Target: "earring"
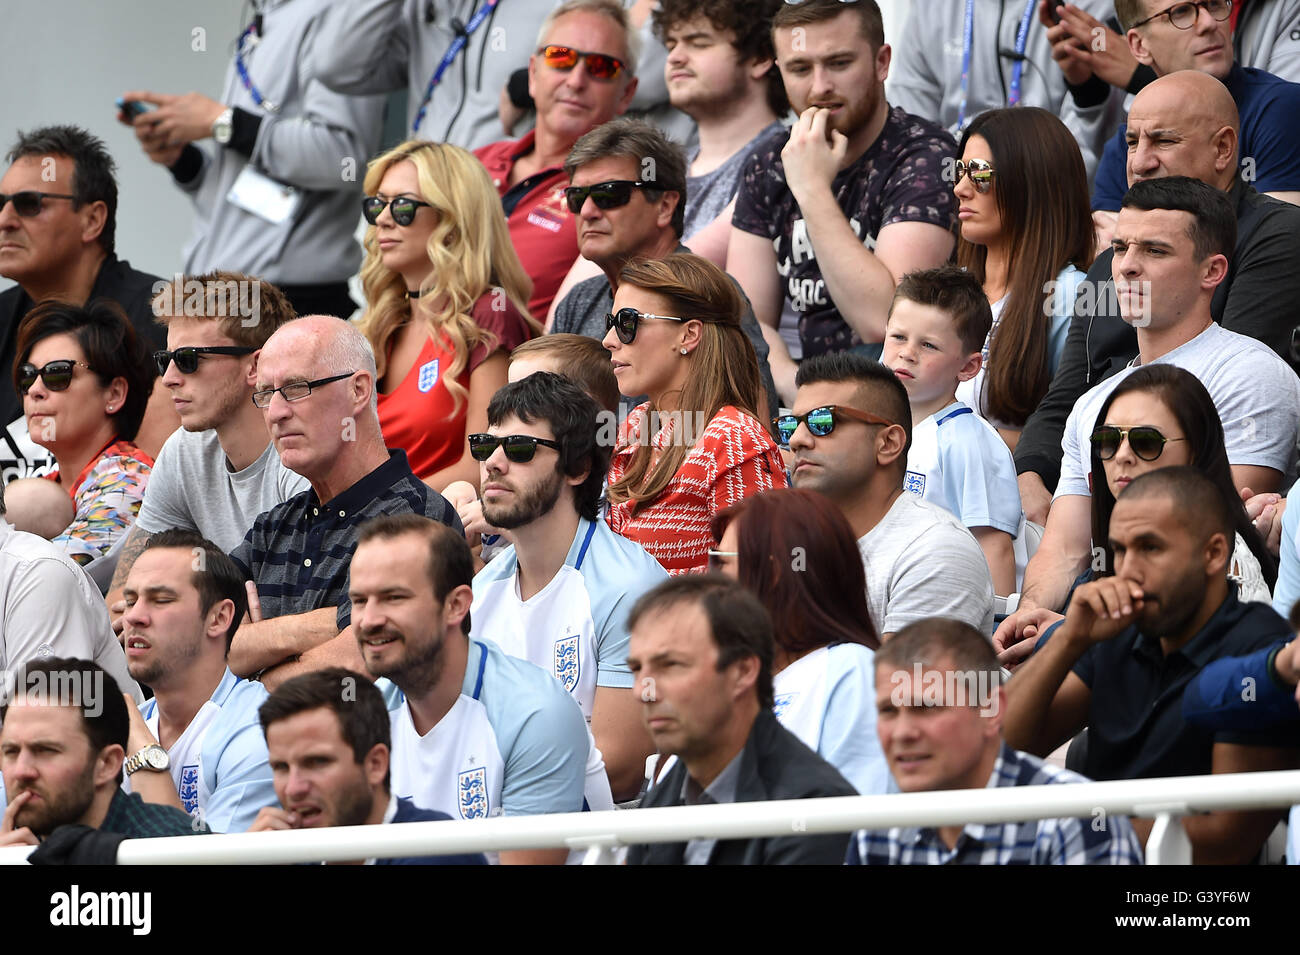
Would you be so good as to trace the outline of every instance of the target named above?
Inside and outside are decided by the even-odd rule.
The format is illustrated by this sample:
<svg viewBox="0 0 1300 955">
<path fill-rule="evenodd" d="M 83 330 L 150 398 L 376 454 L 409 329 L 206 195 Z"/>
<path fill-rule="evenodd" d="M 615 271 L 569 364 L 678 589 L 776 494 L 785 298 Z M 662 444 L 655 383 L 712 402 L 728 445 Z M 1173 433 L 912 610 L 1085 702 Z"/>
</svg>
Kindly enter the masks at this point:
<svg viewBox="0 0 1300 955">
<path fill-rule="evenodd" d="M 680 349 L 680 353 L 684 356 L 688 354 L 688 350 L 684 347 Z"/>
</svg>

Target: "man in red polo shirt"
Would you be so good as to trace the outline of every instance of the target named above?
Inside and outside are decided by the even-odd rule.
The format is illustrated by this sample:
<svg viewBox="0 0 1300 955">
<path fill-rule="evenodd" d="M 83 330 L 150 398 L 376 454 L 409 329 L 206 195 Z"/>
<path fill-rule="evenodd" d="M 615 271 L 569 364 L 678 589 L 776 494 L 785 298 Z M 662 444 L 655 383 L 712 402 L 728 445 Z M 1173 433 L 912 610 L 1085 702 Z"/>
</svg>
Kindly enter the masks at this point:
<svg viewBox="0 0 1300 955">
<path fill-rule="evenodd" d="M 536 104 L 537 126 L 520 140 L 499 141 L 476 151 L 500 192 L 514 246 L 535 285 L 529 307 L 538 321 L 545 321 L 552 299 L 578 255 L 575 222 L 564 203 L 563 190 L 569 183 L 562 164 L 576 140 L 593 128 L 626 111 L 636 90 L 634 36 L 619 0 L 570 0 L 558 6 L 543 25 L 538 50 L 529 60 L 529 90 Z"/>
</svg>

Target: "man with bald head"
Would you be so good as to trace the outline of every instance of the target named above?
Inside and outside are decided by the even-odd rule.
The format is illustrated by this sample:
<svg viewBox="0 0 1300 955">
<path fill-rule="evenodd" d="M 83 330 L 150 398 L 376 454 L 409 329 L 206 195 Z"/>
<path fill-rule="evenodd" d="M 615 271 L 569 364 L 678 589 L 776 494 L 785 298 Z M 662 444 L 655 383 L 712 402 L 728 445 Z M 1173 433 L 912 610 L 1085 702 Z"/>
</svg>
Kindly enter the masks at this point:
<svg viewBox="0 0 1300 955">
<path fill-rule="evenodd" d="M 1243 603 L 1225 573 L 1235 539 L 1229 503 L 1214 484 L 1191 467 L 1162 468 L 1136 478 L 1118 497 L 1109 524 L 1110 544 L 1115 556 L 1114 574 L 1078 587 L 1065 617 L 1041 649 L 1008 683 L 1003 729 L 1006 744 L 1043 757 L 1087 727 L 1088 743 L 1080 772 L 1095 781 L 1291 769 L 1300 757 L 1294 737 L 1194 727 L 1183 719 L 1183 691 L 1202 667 L 1217 659 L 1248 654 L 1290 635 L 1288 624 L 1266 603 Z M 1195 864 L 1252 862 L 1284 811 L 1276 809 L 1255 812 L 1227 811 L 1184 817 L 1182 823 L 1192 844 Z M 1152 823 L 1135 819 L 1135 828 L 1144 840 Z"/>
<path fill-rule="evenodd" d="M 227 660 L 234 674 L 247 677 L 257 674 L 270 689 L 297 673 L 338 665 L 365 672 L 350 628 L 351 607 L 348 597 L 348 567 L 361 523 L 376 516 L 413 512 L 462 530 L 453 507 L 412 473 L 403 450 L 385 448 L 377 413 L 375 359 L 365 337 L 350 323 L 330 316 L 307 316 L 277 329 L 262 348 L 252 402 L 263 411 L 267 428 L 284 465 L 307 479 L 311 487 L 260 515 L 232 556 L 250 580 L 250 620 L 237 630 Z"/>
<path fill-rule="evenodd" d="M 1133 101 L 1127 130 L 1134 143 L 1128 155 L 1128 183 L 1176 175 L 1198 179 L 1227 193 L 1237 215 L 1237 240 L 1225 276 L 1211 299 L 1211 315 L 1222 327 L 1259 340 L 1300 371 L 1290 346 L 1297 321 L 1294 311 L 1300 291 L 1300 208 L 1264 195 L 1238 174 L 1237 107 L 1223 85 L 1205 73 L 1187 70 L 1161 77 L 1143 89 Z M 1137 333 L 1120 315 L 1111 276 L 1113 252 L 1103 249 L 1083 282 L 1059 366 L 1048 393 L 1027 423 L 1014 454 L 1026 517 L 1042 524 L 1059 476 L 1065 421 L 1078 398 L 1088 389 L 1127 365 L 1138 353 Z"/>
<path fill-rule="evenodd" d="M 1161 78 L 1179 71 L 1197 71 L 1222 83 L 1240 112 L 1239 133 L 1242 174 L 1262 192 L 1300 203 L 1300 136 L 1293 118 L 1300 113 L 1300 84 L 1289 82 L 1263 70 L 1236 65 L 1232 39 L 1231 3 L 1221 0 L 1192 4 L 1171 4 L 1166 0 L 1116 0 L 1115 11 L 1134 57 Z M 1124 175 L 1126 151 L 1130 157 L 1138 137 L 1124 127 L 1106 147 L 1097 169 L 1092 206 L 1100 225 L 1112 226 L 1126 187 Z M 1184 105 L 1195 107 L 1195 100 L 1186 100 Z"/>
</svg>

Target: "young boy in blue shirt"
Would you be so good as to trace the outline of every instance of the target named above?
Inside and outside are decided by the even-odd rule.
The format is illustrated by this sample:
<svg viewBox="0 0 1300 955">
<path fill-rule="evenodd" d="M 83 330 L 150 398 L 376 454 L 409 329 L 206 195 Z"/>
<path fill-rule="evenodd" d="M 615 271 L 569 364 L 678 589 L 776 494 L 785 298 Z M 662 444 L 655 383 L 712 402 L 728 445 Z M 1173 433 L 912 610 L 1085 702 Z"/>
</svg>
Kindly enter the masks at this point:
<svg viewBox="0 0 1300 955">
<path fill-rule="evenodd" d="M 914 423 L 903 488 L 949 510 L 973 533 L 985 554 L 997 594 L 1006 596 L 1017 591 L 1018 571 L 1014 541 L 1021 529 L 1023 517 L 1013 457 L 995 429 L 954 396 L 959 383 L 973 378 L 981 367 L 981 349 L 993 320 L 989 304 L 978 282 L 970 274 L 953 266 L 908 273 L 898 286 L 887 323 L 882 362 L 894 372 L 908 393 Z"/>
</svg>

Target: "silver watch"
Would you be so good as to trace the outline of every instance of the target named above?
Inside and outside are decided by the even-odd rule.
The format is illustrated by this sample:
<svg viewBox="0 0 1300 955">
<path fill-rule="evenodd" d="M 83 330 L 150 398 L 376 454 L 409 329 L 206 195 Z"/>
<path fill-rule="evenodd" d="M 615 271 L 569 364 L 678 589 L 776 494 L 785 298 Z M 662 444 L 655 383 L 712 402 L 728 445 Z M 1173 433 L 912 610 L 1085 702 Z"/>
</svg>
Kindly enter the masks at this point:
<svg viewBox="0 0 1300 955">
<path fill-rule="evenodd" d="M 213 123 L 211 131 L 213 139 L 220 145 L 227 145 L 231 140 L 233 133 L 233 108 L 228 107 L 221 113 Z"/>
<path fill-rule="evenodd" d="M 170 760 L 168 752 L 158 744 L 150 744 L 126 759 L 123 765 L 125 774 L 129 776 L 142 769 L 160 772 L 168 771 L 170 764 Z"/>
</svg>

